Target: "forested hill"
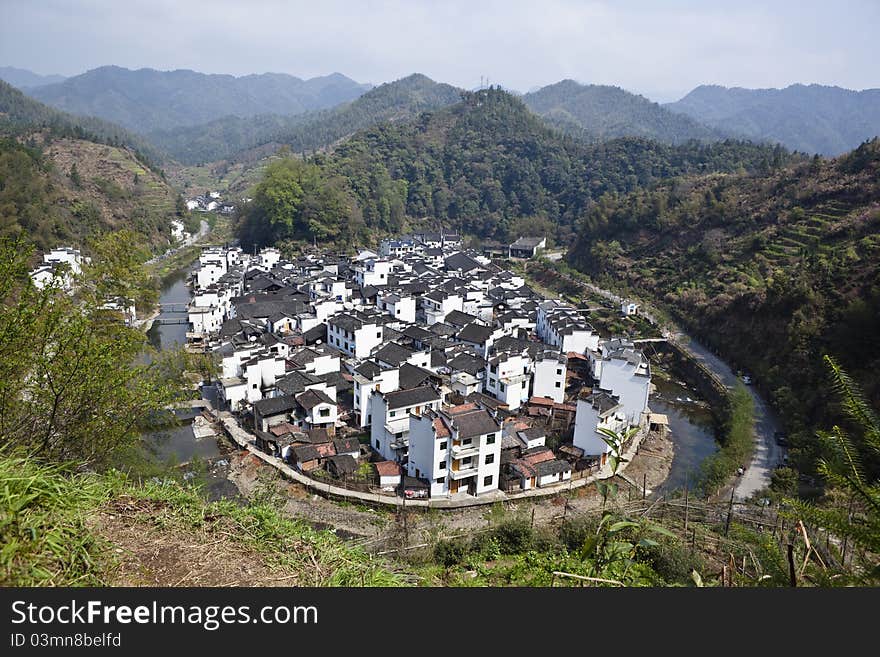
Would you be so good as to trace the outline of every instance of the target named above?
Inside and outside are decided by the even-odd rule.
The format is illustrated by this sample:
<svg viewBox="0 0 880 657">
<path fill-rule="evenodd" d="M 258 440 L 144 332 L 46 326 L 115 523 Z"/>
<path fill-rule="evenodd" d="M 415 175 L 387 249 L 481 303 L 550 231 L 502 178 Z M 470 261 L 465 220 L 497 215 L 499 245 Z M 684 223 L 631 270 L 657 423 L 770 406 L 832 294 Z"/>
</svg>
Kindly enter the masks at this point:
<svg viewBox="0 0 880 657">
<path fill-rule="evenodd" d="M 880 405 L 880 143 L 877 139 L 836 160 L 816 159 L 760 175 L 691 177 L 663 183 L 654 189 L 604 197 L 585 217 L 569 255 L 570 262 L 607 285 L 632 288 L 640 297 L 670 308 L 697 336 L 719 350 L 730 362 L 750 373 L 781 410 L 800 447 L 791 453 L 798 459 L 815 446 L 813 428 L 838 422 L 821 357 L 829 352 L 861 383 L 876 405 Z M 812 455 L 801 462 L 809 468 Z"/>
<path fill-rule="evenodd" d="M 131 70 L 115 66 L 104 66 L 67 79 L 61 83 L 38 87 L 30 91 L 34 98 L 68 112 L 100 117 L 142 134 L 157 130 L 199 124 L 230 115 L 245 117 L 268 113 L 293 114 L 331 107 L 354 99 L 369 89 L 369 85 L 362 85 L 338 73 L 322 77 L 305 80 L 289 75 L 270 73 L 237 77 L 230 75 L 210 75 L 188 70 L 160 71 L 149 69 Z"/>
<path fill-rule="evenodd" d="M 20 89 L 62 82 L 66 79 L 64 76 L 54 74 L 52 75 L 40 75 L 26 69 L 6 66 L 0 66 L 0 79 Z"/>
<path fill-rule="evenodd" d="M 708 127 L 687 116 L 673 112 L 639 95 L 630 93 L 618 87 L 599 85 L 582 85 L 572 80 L 564 80 L 524 95 L 522 100 L 530 109 L 544 118 L 547 122 L 561 130 L 583 139 L 593 141 L 627 136 L 648 138 L 665 143 L 677 144 L 692 140 L 714 141 L 724 138 L 725 133 Z"/>
<path fill-rule="evenodd" d="M 399 121 L 414 117 L 419 112 L 438 109 L 460 101 L 460 90 L 447 84 L 437 83 L 421 74 L 414 74 L 405 78 L 378 86 L 352 101 L 330 109 L 292 116 L 267 115 L 245 118 L 232 116 L 219 119 L 203 125 L 154 132 L 149 135 L 151 141 L 173 155 L 178 161 L 188 164 L 226 160 L 235 161 L 242 151 L 269 144 L 276 148 L 284 144 L 296 153 L 321 149 L 359 130 L 386 121 Z"/>
<path fill-rule="evenodd" d="M 697 87 L 681 100 L 663 106 L 672 111 L 683 114 L 703 123 L 725 131 L 752 139 L 777 141 L 792 150 L 835 156 L 856 148 L 861 142 L 880 135 L 880 89 L 856 91 L 831 86 L 795 84 L 783 89 L 745 89 L 708 85 Z"/>
<path fill-rule="evenodd" d="M 171 189 L 158 169 L 152 169 L 142 154 L 126 145 L 127 141 L 138 142 L 129 133 L 104 121 L 73 117 L 33 101 L 5 83 L 0 82 L 0 236 L 23 235 L 41 250 L 64 243 L 79 245 L 103 232 L 127 227 L 142 235 L 142 242 L 157 248 L 168 247 L 171 217 L 186 217 L 185 207 L 176 192 Z"/>
<path fill-rule="evenodd" d="M 14 87 L 0 80 L 0 135 L 21 136 L 40 130 L 59 136 L 82 138 L 111 145 L 118 145 L 131 149 L 144 164 L 158 171 L 159 164 L 164 159 L 164 155 L 144 139 L 110 122 L 90 116 L 76 116 L 62 112 L 30 98 Z"/>
<path fill-rule="evenodd" d="M 318 191 L 306 195 L 309 203 L 282 204 L 281 212 L 269 188 L 243 216 L 241 236 L 245 241 L 268 242 L 291 237 L 310 238 L 320 225 L 322 238 L 331 235 L 346 240 L 358 240 L 367 228 L 373 240 L 381 232 L 397 233 L 424 216 L 477 237 L 505 239 L 524 232 L 546 234 L 560 244 L 570 241 L 576 222 L 593 200 L 608 191 L 630 191 L 666 177 L 705 171 L 766 171 L 792 157 L 783 149 L 731 141 L 708 144 L 695 142 L 674 146 L 629 137 L 590 146 L 550 129 L 516 97 L 494 88 L 466 94 L 460 103 L 439 111 L 423 113 L 413 121 L 383 124 L 361 132 L 337 146 L 332 154 L 316 156 L 307 180 L 333 180 L 331 185 L 312 187 Z M 266 178 L 269 185 L 296 183 L 301 173 L 289 173 L 275 180 Z M 352 207 L 354 211 L 343 217 L 340 207 Z M 352 226 L 353 221 L 362 225 L 360 235 Z M 335 229 L 344 223 L 345 231 Z"/>
</svg>

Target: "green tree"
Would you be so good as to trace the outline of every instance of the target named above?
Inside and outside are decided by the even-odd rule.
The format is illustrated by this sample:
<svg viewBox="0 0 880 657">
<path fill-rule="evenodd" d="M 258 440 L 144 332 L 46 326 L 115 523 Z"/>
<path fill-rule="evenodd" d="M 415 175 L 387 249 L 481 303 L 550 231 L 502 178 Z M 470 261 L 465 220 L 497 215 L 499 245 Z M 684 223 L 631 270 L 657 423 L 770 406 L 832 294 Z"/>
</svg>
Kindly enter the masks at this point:
<svg viewBox="0 0 880 657">
<path fill-rule="evenodd" d="M 82 186 L 82 180 L 78 171 L 76 163 L 74 162 L 71 168 L 69 176 L 72 182 L 76 188 L 80 189 Z"/>
<path fill-rule="evenodd" d="M 841 540 L 846 539 L 860 554 L 862 567 L 854 574 L 859 582 L 875 584 L 880 581 L 880 562 L 876 559 L 880 551 L 880 479 L 876 474 L 868 475 L 863 464 L 866 460 L 880 458 L 880 418 L 865 398 L 859 387 L 831 356 L 825 355 L 824 361 L 830 373 L 832 387 L 840 401 L 843 413 L 853 428 L 852 432 L 836 424 L 830 431 L 820 431 L 817 435 L 822 447 L 822 455 L 818 464 L 818 471 L 825 479 L 830 489 L 828 498 L 838 502 L 821 507 L 798 499 L 785 500 L 792 507 L 791 516 L 833 532 Z"/>
<path fill-rule="evenodd" d="M 57 461 L 76 461 L 84 465 L 100 466 L 110 461 L 118 449 L 136 442 L 140 427 L 180 395 L 179 379 L 170 376 L 164 359 L 158 357 L 146 365 L 140 357 L 147 344 L 143 333 L 106 316 L 93 293 L 71 296 L 60 289 L 60 281 L 39 290 L 30 282 L 28 262 L 33 250 L 21 241 L 0 241 L 0 451 L 20 450 L 33 457 Z"/>
</svg>

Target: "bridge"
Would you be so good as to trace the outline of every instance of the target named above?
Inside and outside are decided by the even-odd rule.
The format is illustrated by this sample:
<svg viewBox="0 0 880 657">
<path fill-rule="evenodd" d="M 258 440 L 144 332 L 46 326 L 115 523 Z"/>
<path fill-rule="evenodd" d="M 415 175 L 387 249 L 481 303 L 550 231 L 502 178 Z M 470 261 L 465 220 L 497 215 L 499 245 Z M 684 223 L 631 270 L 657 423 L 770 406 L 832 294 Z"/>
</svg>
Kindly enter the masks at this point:
<svg viewBox="0 0 880 657">
<path fill-rule="evenodd" d="M 189 325 L 189 320 L 185 317 L 159 317 L 154 320 L 154 323 L 161 325 Z"/>
<path fill-rule="evenodd" d="M 184 302 L 178 302 L 176 303 L 170 302 L 166 303 L 162 303 L 158 304 L 160 312 L 179 313 L 188 312 L 188 303 Z"/>
</svg>

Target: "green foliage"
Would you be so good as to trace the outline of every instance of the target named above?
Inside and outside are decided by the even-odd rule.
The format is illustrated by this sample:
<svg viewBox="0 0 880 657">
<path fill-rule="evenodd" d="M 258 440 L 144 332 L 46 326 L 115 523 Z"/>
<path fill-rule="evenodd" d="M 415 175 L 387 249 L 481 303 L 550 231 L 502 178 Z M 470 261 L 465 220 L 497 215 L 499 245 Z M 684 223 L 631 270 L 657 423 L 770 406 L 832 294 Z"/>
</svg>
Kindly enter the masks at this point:
<svg viewBox="0 0 880 657">
<path fill-rule="evenodd" d="M 708 145 L 692 142 L 675 147 L 635 138 L 620 139 L 590 146 L 564 136 L 545 126 L 520 100 L 497 88 L 464 94 L 461 103 L 399 123 L 386 123 L 363 131 L 338 146 L 331 156 L 317 155 L 312 160 L 328 178 L 343 178 L 372 237 L 405 229 L 407 219 L 429 217 L 462 232 L 484 238 L 511 239 L 524 222 L 535 219 L 554 231 L 546 237 L 560 244 L 570 243 L 579 218 L 595 200 L 607 191 L 629 191 L 666 177 L 697 171 L 765 170 L 772 150 L 765 146 L 729 141 Z M 244 239 L 268 236 L 252 229 L 239 232 Z"/>
<path fill-rule="evenodd" d="M 598 284 L 656 300 L 687 331 L 722 355 L 735 369 L 747 371 L 781 416 L 792 443 L 791 460 L 799 467 L 811 468 L 816 458 L 815 428 L 834 424 L 840 415 L 824 386 L 824 372 L 815 354 L 831 353 L 862 384 L 871 403 L 880 404 L 880 343 L 874 338 L 880 331 L 880 244 L 875 236 L 880 228 L 880 176 L 880 141 L 873 140 L 841 160 L 804 161 L 759 175 L 692 176 L 669 180 L 629 194 L 604 194 L 584 215 L 567 259 Z"/>
<path fill-rule="evenodd" d="M 247 204 L 239 218 L 239 231 L 247 242 L 270 243 L 286 239 L 351 240 L 358 237 L 358 220 L 356 208 L 342 181 L 334 177 L 325 177 L 318 166 L 291 157 L 273 161 L 266 169 L 264 178 L 256 187 L 252 202 Z"/>
<path fill-rule="evenodd" d="M 600 85 L 582 85 L 570 80 L 564 80 L 527 94 L 522 98 L 525 104 L 552 125 L 576 137 L 589 141 L 595 141 L 626 137 L 642 137 L 665 143 L 682 143 L 692 140 L 717 140 L 723 136 L 720 132 L 710 129 L 687 116 L 672 112 L 640 96 L 616 87 Z"/>
<path fill-rule="evenodd" d="M 359 130 L 387 121 L 399 121 L 415 117 L 419 112 L 437 110 L 460 100 L 460 91 L 449 85 L 436 83 L 423 75 L 415 74 L 399 80 L 381 85 L 350 102 L 328 109 L 287 116 L 273 114 L 243 118 L 239 116 L 226 116 L 206 124 L 180 127 L 151 133 L 149 138 L 180 161 L 189 164 L 227 159 L 241 162 L 252 156 L 252 150 L 267 144 L 281 144 L 289 147 L 294 153 L 305 153 L 327 147 Z"/>
<path fill-rule="evenodd" d="M 0 586 L 96 586 L 102 584 L 101 569 L 102 544 L 88 529 L 85 522 L 88 512 L 107 500 L 120 484 L 117 478 L 73 473 L 70 468 L 59 465 L 45 465 L 24 456 L 0 453 L 0 564 Z"/>
<path fill-rule="evenodd" d="M 97 466 L 111 459 L 114 451 L 137 440 L 140 426 L 179 395 L 178 382 L 172 378 L 178 372 L 164 368 L 164 358 L 155 358 L 150 365 L 142 364 L 138 359 L 147 344 L 142 332 L 127 327 L 101 309 L 104 301 L 92 292 L 106 282 L 83 280 L 83 295 L 74 297 L 61 291 L 56 283 L 38 291 L 30 281 L 27 264 L 31 252 L 20 242 L 0 241 L 0 421 L 0 449 L 18 448 L 33 456 L 60 461 L 74 460 Z"/>
<path fill-rule="evenodd" d="M 818 471 L 827 481 L 831 489 L 842 494 L 830 500 L 838 499 L 824 506 L 815 506 L 797 499 L 786 500 L 792 509 L 791 516 L 830 530 L 838 537 L 852 542 L 861 561 L 855 574 L 863 584 L 876 584 L 880 579 L 880 566 L 876 556 L 880 553 L 880 477 L 875 469 L 868 471 L 864 462 L 871 460 L 876 464 L 880 458 L 880 418 L 865 398 L 858 386 L 832 357 L 825 356 L 824 361 L 829 370 L 832 386 L 840 402 L 844 416 L 852 427 L 852 431 L 836 425 L 829 431 L 818 432 L 821 447 Z"/>
<path fill-rule="evenodd" d="M 729 395 L 729 410 L 720 449 L 702 463 L 702 487 L 708 491 L 714 491 L 727 482 L 736 469 L 748 463 L 754 448 L 754 400 L 744 385 L 740 384 Z"/>
</svg>

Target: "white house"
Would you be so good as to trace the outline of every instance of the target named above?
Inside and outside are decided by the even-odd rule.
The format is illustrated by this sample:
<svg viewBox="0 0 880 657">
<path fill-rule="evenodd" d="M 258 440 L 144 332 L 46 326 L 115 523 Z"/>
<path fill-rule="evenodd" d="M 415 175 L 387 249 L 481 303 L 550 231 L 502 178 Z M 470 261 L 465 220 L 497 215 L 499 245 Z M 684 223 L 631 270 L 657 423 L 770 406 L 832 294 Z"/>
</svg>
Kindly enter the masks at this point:
<svg viewBox="0 0 880 657">
<path fill-rule="evenodd" d="M 624 300 L 621 304 L 621 313 L 625 316 L 637 315 L 639 310 L 640 305 L 632 301 L 628 300 Z"/>
<path fill-rule="evenodd" d="M 393 317 L 401 322 L 408 323 L 415 323 L 416 319 L 416 300 L 411 296 L 388 291 L 381 291 L 377 294 L 376 301 L 376 306 L 380 311 Z"/>
<path fill-rule="evenodd" d="M 564 353 L 547 351 L 538 355 L 533 365 L 532 388 L 532 396 L 550 398 L 559 403 L 563 403 L 567 371 L 567 358 Z"/>
<path fill-rule="evenodd" d="M 522 403 L 528 400 L 531 379 L 530 360 L 528 356 L 520 353 L 501 353 L 487 360 L 485 380 L 485 392 L 508 406 L 510 410 L 517 410 Z"/>
<path fill-rule="evenodd" d="M 383 369 L 372 360 L 367 360 L 354 369 L 352 374 L 353 382 L 353 406 L 357 417 L 358 425 L 362 428 L 370 425 L 372 420 L 371 413 L 371 403 L 373 391 L 384 392 L 391 392 L 399 389 L 399 369 L 395 367 Z"/>
<path fill-rule="evenodd" d="M 601 456 L 603 465 L 607 454 L 611 451 L 611 447 L 603 439 L 603 434 L 598 430 L 603 428 L 619 433 L 625 432 L 628 424 L 624 409 L 618 398 L 606 392 L 595 391 L 578 398 L 573 441 L 574 446 L 583 450 L 585 455 Z"/>
<path fill-rule="evenodd" d="M 389 276 L 392 270 L 392 262 L 388 260 L 382 259 L 369 258 L 358 263 L 353 266 L 355 282 L 362 287 L 368 286 L 379 287 L 387 285 Z"/>
<path fill-rule="evenodd" d="M 642 415 L 647 411 L 650 389 L 651 375 L 649 362 L 641 351 L 634 348 L 630 342 L 618 340 L 603 341 L 601 352 L 590 354 L 593 370 L 593 375 L 599 382 L 599 388 L 616 396 L 623 407 L 627 422 L 632 426 L 639 426 L 643 419 Z"/>
<path fill-rule="evenodd" d="M 375 390 L 371 392 L 372 397 L 370 405 L 371 413 L 371 446 L 386 459 L 404 463 L 408 457 L 410 422 L 410 415 L 420 415 L 429 409 L 439 409 L 441 402 L 441 396 L 438 390 L 430 386 L 420 386 L 415 388 L 386 392 Z"/>
<path fill-rule="evenodd" d="M 577 310 L 554 301 L 545 301 L 538 304 L 536 319 L 536 332 L 543 341 L 560 349 L 563 353 L 574 352 L 581 354 L 596 350 L 599 344 L 599 335 Z"/>
<path fill-rule="evenodd" d="M 409 476 L 429 481 L 431 497 L 453 495 L 462 491 L 475 496 L 498 489 L 501 445 L 501 426 L 486 410 L 468 404 L 459 408 L 455 407 L 437 412 L 427 411 L 420 416 L 413 416 L 410 420 L 410 449 L 407 467 Z"/>
<path fill-rule="evenodd" d="M 355 314 L 344 313 L 327 319 L 327 344 L 353 357 L 364 359 L 368 357 L 374 348 L 382 343 L 383 335 L 383 326 L 375 319 L 359 313 Z"/>
</svg>

